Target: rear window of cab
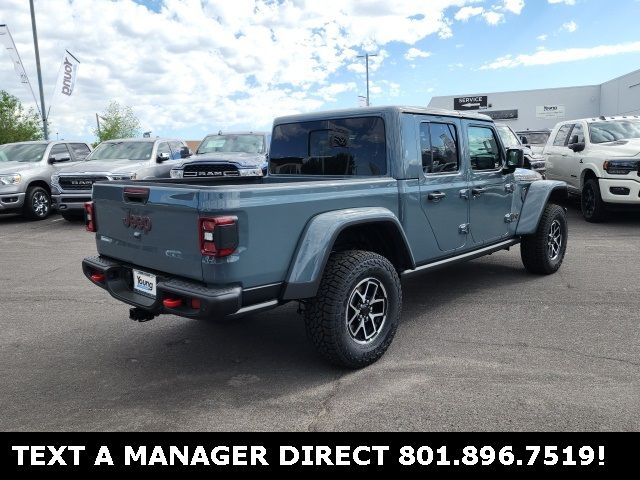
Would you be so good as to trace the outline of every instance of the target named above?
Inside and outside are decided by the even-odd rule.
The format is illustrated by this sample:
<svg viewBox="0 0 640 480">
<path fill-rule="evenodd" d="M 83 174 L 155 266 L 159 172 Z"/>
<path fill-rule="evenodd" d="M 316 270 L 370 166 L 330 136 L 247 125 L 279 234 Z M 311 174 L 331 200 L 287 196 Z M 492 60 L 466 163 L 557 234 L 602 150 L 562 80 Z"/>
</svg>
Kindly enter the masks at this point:
<svg viewBox="0 0 640 480">
<path fill-rule="evenodd" d="M 270 174 L 344 176 L 382 176 L 387 174 L 387 170 L 385 125 L 381 117 L 370 116 L 305 122 L 277 125 L 274 129 L 271 145 L 270 162 Z"/>
</svg>

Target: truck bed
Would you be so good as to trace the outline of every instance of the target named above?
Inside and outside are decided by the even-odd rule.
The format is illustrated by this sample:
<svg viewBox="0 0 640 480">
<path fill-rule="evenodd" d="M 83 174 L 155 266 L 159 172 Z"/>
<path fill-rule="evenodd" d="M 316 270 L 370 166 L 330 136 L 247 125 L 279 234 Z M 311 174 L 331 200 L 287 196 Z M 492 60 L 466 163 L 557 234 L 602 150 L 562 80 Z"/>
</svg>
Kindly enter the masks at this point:
<svg viewBox="0 0 640 480">
<path fill-rule="evenodd" d="M 95 183 L 93 193 L 97 231 L 96 239 L 98 252 L 102 255 L 140 267 L 212 285 L 239 284 L 244 290 L 284 282 L 300 238 L 309 220 L 319 213 L 358 207 L 383 207 L 398 215 L 398 183 L 391 177 L 364 178 L 280 176 L 267 178 L 242 178 L 173 179 L 132 182 L 128 181 Z M 201 251 L 199 225 L 201 217 L 233 216 L 237 218 L 239 245 L 233 255 L 223 258 L 203 256 Z M 130 215 L 148 220 L 151 228 L 143 233 L 125 224 Z M 149 190 L 145 202 L 126 198 L 125 188 Z"/>
</svg>

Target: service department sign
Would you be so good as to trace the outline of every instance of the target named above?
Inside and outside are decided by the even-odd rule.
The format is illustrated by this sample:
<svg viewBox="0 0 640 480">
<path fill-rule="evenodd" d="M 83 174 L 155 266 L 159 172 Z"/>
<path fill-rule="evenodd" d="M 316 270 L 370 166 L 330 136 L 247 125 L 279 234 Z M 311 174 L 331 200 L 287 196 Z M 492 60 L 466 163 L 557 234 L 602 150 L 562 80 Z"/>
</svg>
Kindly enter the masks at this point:
<svg viewBox="0 0 640 480">
<path fill-rule="evenodd" d="M 536 106 L 536 117 L 540 119 L 560 119 L 565 118 L 565 105 L 544 105 L 542 106 Z"/>
<path fill-rule="evenodd" d="M 454 98 L 454 109 L 459 111 L 470 110 L 475 110 L 486 109 L 488 106 L 488 96 L 470 96 L 466 97 L 458 97 Z"/>
</svg>

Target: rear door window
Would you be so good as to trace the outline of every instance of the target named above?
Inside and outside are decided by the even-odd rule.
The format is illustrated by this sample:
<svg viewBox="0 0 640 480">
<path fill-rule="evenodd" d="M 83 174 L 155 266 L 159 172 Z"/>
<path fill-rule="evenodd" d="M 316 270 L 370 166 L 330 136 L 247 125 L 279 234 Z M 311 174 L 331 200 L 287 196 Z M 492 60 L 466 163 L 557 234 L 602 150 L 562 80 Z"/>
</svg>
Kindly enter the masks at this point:
<svg viewBox="0 0 640 480">
<path fill-rule="evenodd" d="M 423 173 L 428 174 L 452 173 L 459 171 L 459 162 L 457 142 L 457 133 L 454 125 L 445 123 L 420 123 L 420 133 L 421 153 L 423 168 Z"/>
<path fill-rule="evenodd" d="M 381 117 L 358 117 L 350 118 L 316 121 L 279 125 L 274 128 L 270 156 L 270 173 L 277 174 L 346 176 L 381 176 L 387 173 L 385 125 Z"/>
</svg>

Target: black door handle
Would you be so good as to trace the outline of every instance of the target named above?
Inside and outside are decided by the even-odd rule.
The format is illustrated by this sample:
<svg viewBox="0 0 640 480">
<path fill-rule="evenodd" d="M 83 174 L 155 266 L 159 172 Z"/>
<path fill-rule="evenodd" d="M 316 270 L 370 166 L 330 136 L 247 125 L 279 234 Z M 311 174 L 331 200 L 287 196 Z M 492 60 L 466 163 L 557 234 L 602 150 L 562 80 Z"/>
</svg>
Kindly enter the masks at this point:
<svg viewBox="0 0 640 480">
<path fill-rule="evenodd" d="M 479 196 L 483 194 L 484 193 L 486 193 L 487 189 L 483 188 L 473 188 L 472 190 L 472 194 L 475 196 Z"/>
<path fill-rule="evenodd" d="M 428 195 L 428 199 L 431 201 L 439 201 L 445 198 L 446 198 L 446 193 L 436 192 L 435 193 L 431 193 Z"/>
</svg>

